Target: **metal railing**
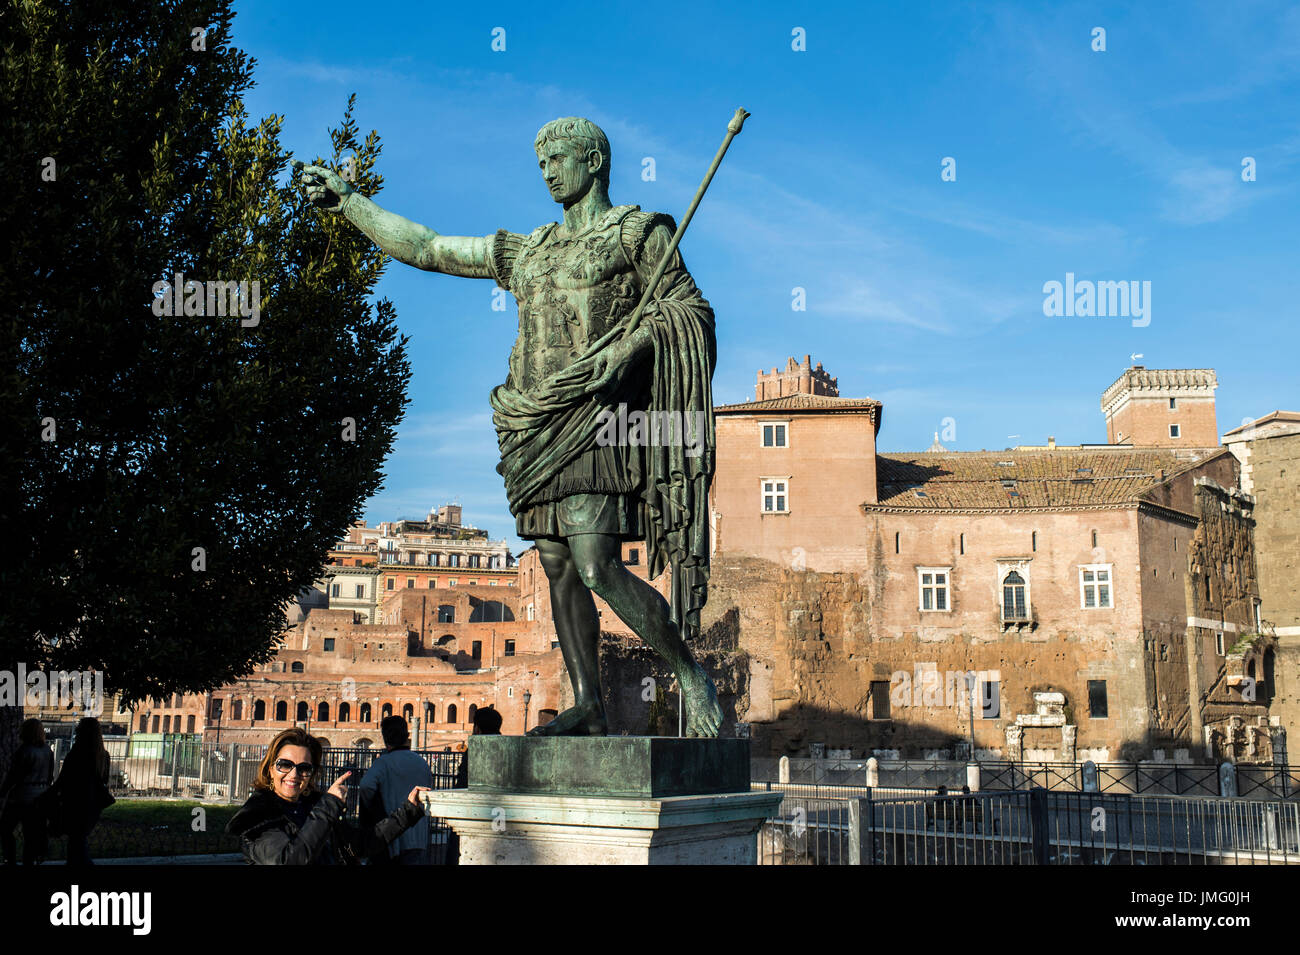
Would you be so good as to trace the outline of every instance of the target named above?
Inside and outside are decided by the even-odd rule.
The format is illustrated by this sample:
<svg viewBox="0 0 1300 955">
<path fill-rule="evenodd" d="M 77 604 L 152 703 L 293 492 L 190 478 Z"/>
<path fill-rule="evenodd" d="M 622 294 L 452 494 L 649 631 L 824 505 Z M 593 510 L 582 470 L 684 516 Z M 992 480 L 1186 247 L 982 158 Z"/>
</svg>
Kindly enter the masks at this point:
<svg viewBox="0 0 1300 955">
<path fill-rule="evenodd" d="M 977 763 L 981 790 L 1026 790 L 1039 787 L 1054 791 L 1090 791 L 1148 795 L 1223 797 L 1219 765 L 1162 761 L 1085 763 L 1081 762 L 1032 762 L 980 759 Z M 951 790 L 959 789 L 968 782 L 966 761 L 942 759 L 900 760 L 877 758 L 872 768 L 866 759 L 822 758 L 789 758 L 786 762 L 787 784 L 864 786 L 930 790 L 943 786 Z M 1239 763 L 1230 767 L 1237 796 L 1250 798 L 1300 799 L 1300 766 Z M 781 760 L 764 757 L 751 758 L 752 779 L 757 782 L 781 782 Z M 1095 787 L 1089 776 L 1095 769 Z"/>
<path fill-rule="evenodd" d="M 1043 788 L 950 795 L 928 795 L 877 790 L 832 793 L 829 787 L 756 783 L 752 788 L 783 792 L 781 814 L 768 820 L 760 830 L 758 852 L 760 864 L 878 864 L 929 865 L 970 864 L 1300 864 L 1300 803 L 1282 801 L 1095 793 L 1051 792 Z"/>
</svg>

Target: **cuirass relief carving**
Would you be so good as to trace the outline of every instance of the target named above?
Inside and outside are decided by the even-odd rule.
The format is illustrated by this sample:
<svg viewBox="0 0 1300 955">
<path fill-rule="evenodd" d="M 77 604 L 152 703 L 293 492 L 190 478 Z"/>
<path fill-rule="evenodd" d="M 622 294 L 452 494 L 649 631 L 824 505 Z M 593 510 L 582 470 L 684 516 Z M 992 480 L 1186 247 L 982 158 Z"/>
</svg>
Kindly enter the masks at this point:
<svg viewBox="0 0 1300 955">
<path fill-rule="evenodd" d="M 555 225 L 530 239 L 520 251 L 513 266 L 511 289 L 519 306 L 519 334 L 509 363 L 515 388 L 527 388 L 573 363 L 589 346 L 635 307 L 640 291 L 639 279 L 620 249 L 621 210 L 613 209 L 594 228 L 575 236 L 559 237 Z"/>
</svg>

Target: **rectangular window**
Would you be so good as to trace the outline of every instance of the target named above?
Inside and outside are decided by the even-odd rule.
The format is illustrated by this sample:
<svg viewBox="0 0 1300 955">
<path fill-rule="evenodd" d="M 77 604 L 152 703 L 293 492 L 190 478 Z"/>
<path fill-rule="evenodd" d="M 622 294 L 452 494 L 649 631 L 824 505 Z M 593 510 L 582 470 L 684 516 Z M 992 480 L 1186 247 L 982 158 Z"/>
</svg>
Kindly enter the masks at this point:
<svg viewBox="0 0 1300 955">
<path fill-rule="evenodd" d="M 626 563 L 630 565 L 637 565 L 639 562 L 639 548 L 629 548 L 628 557 Z"/>
<path fill-rule="evenodd" d="M 190 714 L 187 718 L 187 725 L 186 732 L 192 735 L 195 731 L 195 723 L 196 717 Z"/>
<path fill-rule="evenodd" d="M 458 582 L 458 578 L 450 578 L 448 582 L 449 586 L 453 587 L 457 586 Z"/>
<path fill-rule="evenodd" d="M 163 733 L 166 734 L 171 732 L 171 716 L 169 715 L 163 718 Z"/>
<path fill-rule="evenodd" d="M 1169 404 L 1169 410 L 1176 410 L 1177 406 L 1177 399 L 1173 397 L 1168 398 Z"/>
<path fill-rule="evenodd" d="M 428 589 L 435 589 L 437 585 L 435 578 L 428 578 L 427 583 Z"/>
<path fill-rule="evenodd" d="M 1103 565 L 1084 565 L 1080 569 L 1081 605 L 1082 609 L 1108 609 L 1112 607 L 1111 584 L 1111 564 Z"/>
<path fill-rule="evenodd" d="M 1216 654 L 1220 656 L 1225 656 L 1225 647 L 1224 634 L 1221 630 L 1215 633 Z"/>
<path fill-rule="evenodd" d="M 159 733 L 160 729 L 160 716 L 154 714 L 152 724 L 153 733 L 155 734 Z"/>
<path fill-rule="evenodd" d="M 387 583 L 386 585 L 388 590 L 393 590 L 395 586 L 395 578 L 387 578 Z"/>
<path fill-rule="evenodd" d="M 1176 424 L 1171 424 L 1169 427 L 1169 434 L 1170 438 L 1180 438 L 1180 426 Z"/>
<path fill-rule="evenodd" d="M 890 681 L 872 681 L 870 685 L 871 693 L 870 693 L 872 712 L 871 710 L 871 719 L 884 720 L 890 719 Z"/>
<path fill-rule="evenodd" d="M 526 606 L 526 618 L 529 622 L 535 619 L 535 608 L 534 604 L 530 603 Z"/>
<path fill-rule="evenodd" d="M 355 592 L 356 598 L 364 598 L 365 594 L 365 584 L 357 584 L 355 588 Z"/>
<path fill-rule="evenodd" d="M 765 423 L 762 427 L 762 446 L 767 447 L 778 447 L 783 448 L 787 446 L 787 424 Z"/>
<path fill-rule="evenodd" d="M 413 578 L 407 578 L 406 583 L 406 587 L 409 589 L 415 588 L 414 587 L 415 582 Z"/>
<path fill-rule="evenodd" d="M 785 479 L 765 478 L 761 480 L 761 510 L 765 513 L 788 513 L 788 485 Z"/>
<path fill-rule="evenodd" d="M 327 637 L 322 640 L 324 652 L 333 652 L 335 648 L 335 638 Z"/>
<path fill-rule="evenodd" d="M 341 584 L 331 584 L 331 597 L 341 597 Z"/>
<path fill-rule="evenodd" d="M 477 640 L 472 642 L 472 649 L 471 654 L 474 659 L 481 659 L 482 653 L 482 641 Z"/>
<path fill-rule="evenodd" d="M 934 611 L 945 612 L 950 609 L 949 593 L 950 581 L 950 568 L 917 568 L 920 598 L 919 609 L 923 611 Z"/>
<path fill-rule="evenodd" d="M 509 657 L 515 655 L 515 641 L 512 639 L 508 639 L 504 641 L 504 648 L 503 655 Z"/>
<path fill-rule="evenodd" d="M 1090 719 L 1108 719 L 1108 707 L 1106 681 L 1102 680 L 1087 680 Z"/>
</svg>

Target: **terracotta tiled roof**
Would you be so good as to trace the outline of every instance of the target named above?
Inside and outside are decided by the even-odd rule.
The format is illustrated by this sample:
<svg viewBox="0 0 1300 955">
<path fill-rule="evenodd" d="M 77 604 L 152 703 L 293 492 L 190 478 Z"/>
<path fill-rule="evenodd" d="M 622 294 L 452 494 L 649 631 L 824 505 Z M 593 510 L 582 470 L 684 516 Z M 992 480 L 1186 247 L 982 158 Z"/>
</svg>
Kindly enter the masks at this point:
<svg viewBox="0 0 1300 955">
<path fill-rule="evenodd" d="M 715 413 L 748 413 L 774 411 L 879 411 L 881 402 L 868 398 L 850 398 L 798 393 L 775 398 L 725 405 L 719 405 L 714 408 Z"/>
<path fill-rule="evenodd" d="M 878 507 L 924 510 L 973 509 L 1008 510 L 1105 506 L 1136 502 L 1144 493 L 1163 480 L 1218 453 L 1218 449 L 1195 452 L 1173 449 L 1029 450 L 1021 449 L 1013 451 L 883 454 L 877 455 Z"/>
</svg>

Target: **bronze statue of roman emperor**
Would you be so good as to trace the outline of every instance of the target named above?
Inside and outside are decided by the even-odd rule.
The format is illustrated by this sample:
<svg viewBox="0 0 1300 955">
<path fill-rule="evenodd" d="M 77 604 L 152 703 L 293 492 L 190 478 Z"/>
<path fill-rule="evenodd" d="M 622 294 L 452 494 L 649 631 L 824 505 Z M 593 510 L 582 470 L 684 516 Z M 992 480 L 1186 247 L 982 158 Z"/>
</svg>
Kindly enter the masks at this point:
<svg viewBox="0 0 1300 955">
<path fill-rule="evenodd" d="M 709 572 L 707 502 L 715 449 L 710 379 L 717 361 L 714 316 L 674 248 L 674 221 L 666 215 L 611 204 L 608 193 L 611 152 L 605 133 L 587 119 L 572 117 L 547 122 L 534 139 L 538 165 L 551 197 L 563 207 L 563 218 L 524 234 L 502 230 L 484 237 L 447 237 L 381 208 L 327 167 L 307 166 L 301 170 L 308 197 L 321 208 L 337 210 L 394 259 L 422 269 L 493 281 L 515 297 L 520 323 L 506 379 L 490 396 L 502 459 L 499 465 L 520 538 L 534 540 L 549 583 L 556 634 L 572 683 L 576 704 L 528 735 L 605 735 L 608 727 L 599 677 L 599 626 L 593 590 L 672 667 L 684 695 L 687 736 L 716 737 L 723 716 L 714 687 L 685 642 L 698 632 Z M 689 433 L 665 442 L 598 440 L 602 423 L 619 410 L 661 420 L 676 414 Z M 651 578 L 671 566 L 671 603 L 623 566 L 621 542 L 645 540 Z M 663 259 L 667 265 L 639 319 L 632 314 Z"/>
</svg>

